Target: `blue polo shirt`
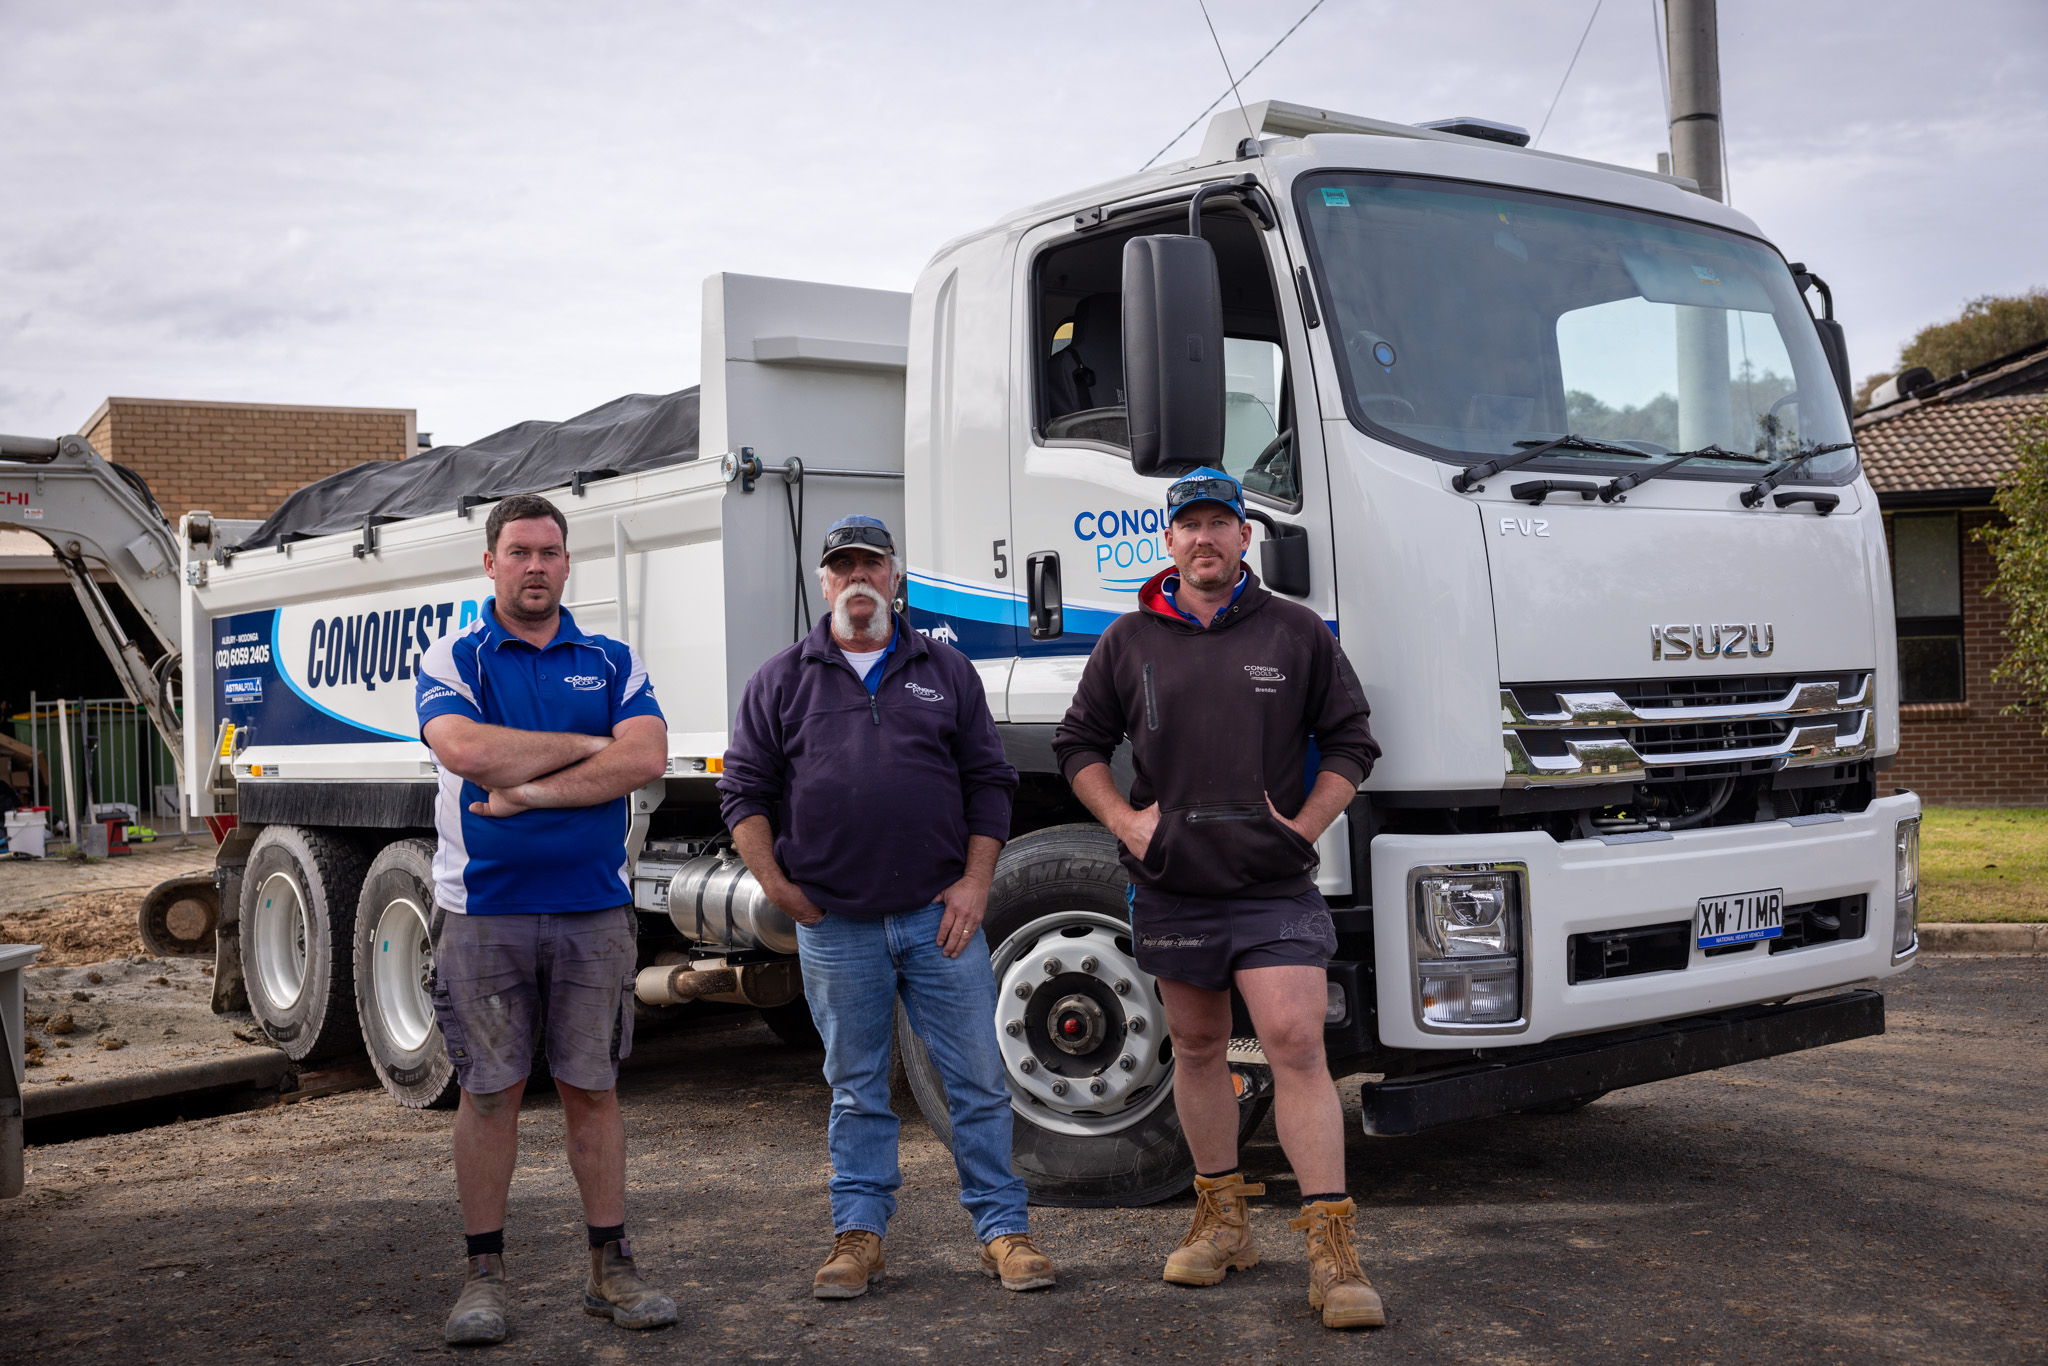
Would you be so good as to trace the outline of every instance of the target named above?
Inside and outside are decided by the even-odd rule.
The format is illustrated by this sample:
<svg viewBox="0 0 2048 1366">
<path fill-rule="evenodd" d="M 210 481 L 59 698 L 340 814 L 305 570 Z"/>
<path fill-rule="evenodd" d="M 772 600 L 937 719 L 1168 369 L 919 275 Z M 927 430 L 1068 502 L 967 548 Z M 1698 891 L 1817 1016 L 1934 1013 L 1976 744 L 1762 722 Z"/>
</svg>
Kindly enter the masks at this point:
<svg viewBox="0 0 2048 1366">
<path fill-rule="evenodd" d="M 566 609 L 560 612 L 557 634 L 543 649 L 534 647 L 499 624 L 491 598 L 472 628 L 438 640 L 418 665 L 416 708 L 420 726 L 442 715 L 460 715 L 481 723 L 517 729 L 609 736 L 620 722 L 638 716 L 662 716 L 644 667 L 629 644 L 581 632 Z M 490 914 L 593 911 L 630 903 L 626 845 L 631 816 L 625 796 L 590 807 L 528 810 L 504 819 L 471 814 L 469 804 L 488 799 L 484 788 L 442 768 L 436 810 L 435 896 L 438 904 L 451 913 Z"/>
</svg>

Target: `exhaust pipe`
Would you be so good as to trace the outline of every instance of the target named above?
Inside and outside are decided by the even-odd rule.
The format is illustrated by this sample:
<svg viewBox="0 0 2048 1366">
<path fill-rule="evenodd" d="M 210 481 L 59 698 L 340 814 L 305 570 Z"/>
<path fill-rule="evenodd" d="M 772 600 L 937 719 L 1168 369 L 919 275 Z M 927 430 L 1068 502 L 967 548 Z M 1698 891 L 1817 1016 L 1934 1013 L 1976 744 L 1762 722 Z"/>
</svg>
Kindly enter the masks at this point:
<svg viewBox="0 0 2048 1366">
<path fill-rule="evenodd" d="M 765 1007 L 779 1006 L 796 998 L 802 986 L 796 963 L 778 962 L 734 966 L 713 958 L 692 964 L 659 964 L 639 970 L 634 981 L 634 995 L 644 1003 L 657 1006 L 671 1006 L 701 1000 Z"/>
</svg>

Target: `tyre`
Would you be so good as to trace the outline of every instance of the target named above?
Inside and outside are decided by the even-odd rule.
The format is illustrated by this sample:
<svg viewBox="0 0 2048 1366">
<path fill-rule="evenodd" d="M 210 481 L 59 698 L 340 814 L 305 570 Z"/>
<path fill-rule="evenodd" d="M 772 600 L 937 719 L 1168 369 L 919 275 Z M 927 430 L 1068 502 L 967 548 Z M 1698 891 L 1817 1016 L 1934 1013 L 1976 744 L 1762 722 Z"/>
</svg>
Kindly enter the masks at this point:
<svg viewBox="0 0 2048 1366">
<path fill-rule="evenodd" d="M 210 956 L 214 951 L 220 894 L 210 873 L 163 881 L 148 891 L 138 909 L 138 934 L 146 951 L 157 956 Z"/>
<path fill-rule="evenodd" d="M 432 876 L 433 840 L 416 838 L 393 842 L 376 855 L 364 877 L 357 908 L 353 959 L 356 1009 L 365 1050 L 384 1088 L 402 1105 L 416 1109 L 453 1107 L 459 1095 L 454 1070 L 434 1013 L 430 991 L 433 957 L 434 902 Z"/>
<path fill-rule="evenodd" d="M 1114 837 L 1097 825 L 1067 825 L 1040 831 L 1010 843 L 998 861 L 985 924 L 999 990 L 996 1027 L 1013 1098 L 1013 1164 L 1038 1205 L 1090 1207 L 1151 1204 L 1187 1190 L 1194 1172 L 1171 1099 L 1173 1064 L 1165 1014 L 1155 981 L 1135 964 L 1127 916 L 1126 877 L 1118 861 Z M 898 1009 L 897 1042 L 912 1093 L 935 1134 L 951 1143 L 943 1085 L 927 1052 Z M 1270 1089 L 1241 1085 L 1241 1135 L 1263 1118 Z"/>
<path fill-rule="evenodd" d="M 276 824 L 265 828 L 251 847 L 242 880 L 241 917 L 243 972 L 251 1009 L 268 1038 L 293 1061 L 317 1061 L 348 1052 L 359 1044 L 353 985 L 353 955 L 356 908 L 367 861 L 355 845 L 329 831 Z"/>
<path fill-rule="evenodd" d="M 759 1012 L 763 1020 L 780 1041 L 792 1049 L 803 1052 L 822 1052 L 823 1042 L 805 997 L 799 996 L 788 1002 L 777 1006 L 760 1008 Z"/>
</svg>

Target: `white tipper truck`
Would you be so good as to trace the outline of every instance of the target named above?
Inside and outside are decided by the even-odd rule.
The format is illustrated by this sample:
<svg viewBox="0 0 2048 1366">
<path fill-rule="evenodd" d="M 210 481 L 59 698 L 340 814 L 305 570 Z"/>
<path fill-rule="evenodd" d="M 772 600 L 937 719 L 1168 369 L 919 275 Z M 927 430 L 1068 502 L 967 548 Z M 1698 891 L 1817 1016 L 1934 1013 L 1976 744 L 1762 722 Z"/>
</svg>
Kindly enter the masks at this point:
<svg viewBox="0 0 2048 1366">
<path fill-rule="evenodd" d="M 638 997 L 652 1009 L 700 999 L 760 1006 L 781 1031 L 803 1027 L 793 932 L 729 851 L 714 789 L 743 683 L 818 610 L 805 596 L 821 528 L 852 510 L 886 517 L 906 550 L 908 621 L 973 658 L 1022 781 L 986 924 L 1001 988 L 995 1028 L 1015 1095 L 1017 1167 L 1043 1203 L 1141 1203 L 1183 1189 L 1190 1170 L 1170 1100 L 1174 1065 L 1157 989 L 1133 959 L 1113 841 L 1070 797 L 1049 744 L 1095 639 L 1163 565 L 1163 477 L 1195 463 L 1221 464 L 1244 481 L 1263 581 L 1324 615 L 1364 683 L 1384 757 L 1318 848 L 1339 937 L 1325 1016 L 1332 1070 L 1362 1075 L 1365 1128 L 1387 1135 L 1512 1111 L 1572 1109 L 1616 1088 L 1881 1032 L 1880 980 L 1915 956 L 1918 799 L 1882 781 L 1899 736 L 1891 590 L 1879 509 L 1848 442 L 1846 355 L 1824 283 L 1781 257 L 1747 218 L 1667 177 L 1529 150 L 1514 130 L 1476 120 L 1410 127 L 1270 101 L 1218 116 L 1192 159 L 1041 204 L 941 248 L 909 295 L 721 274 L 704 287 L 700 431 L 694 447 L 621 473 L 597 456 L 544 488 L 567 513 L 573 568 L 565 601 L 583 627 L 632 641 L 655 681 L 671 727 L 668 775 L 634 797 L 633 888 L 644 931 Z M 185 793 L 225 833 L 219 856 L 218 1003 L 246 1000 L 274 1041 L 300 1059 L 364 1046 L 390 1091 L 412 1106 L 446 1102 L 452 1083 L 427 996 L 434 761 L 416 735 L 411 674 L 422 650 L 479 611 L 483 520 L 474 495 L 339 533 L 249 536 L 195 512 L 177 530 Z M 901 1051 L 925 1114 L 946 1132 L 938 1081 L 907 1032 Z M 1252 1038 L 1234 1048 L 1248 1124 L 1270 1098 Z"/>
</svg>

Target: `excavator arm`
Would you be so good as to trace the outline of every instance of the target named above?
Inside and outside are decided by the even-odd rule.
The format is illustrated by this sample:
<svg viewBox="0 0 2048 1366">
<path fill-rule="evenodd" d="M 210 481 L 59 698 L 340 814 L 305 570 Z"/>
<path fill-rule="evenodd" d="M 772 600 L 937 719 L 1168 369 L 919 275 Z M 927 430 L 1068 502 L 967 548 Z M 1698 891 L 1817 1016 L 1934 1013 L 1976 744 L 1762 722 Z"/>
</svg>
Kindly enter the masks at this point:
<svg viewBox="0 0 2048 1366">
<path fill-rule="evenodd" d="M 178 720 L 169 702 L 167 685 L 178 664 L 179 553 L 173 528 L 138 474 L 104 460 L 82 436 L 47 439 L 0 435 L 0 527 L 31 531 L 50 545 L 127 697 L 150 717 L 182 773 L 183 751 Z M 162 649 L 153 667 L 116 615 L 97 578 L 102 573 L 118 584 Z"/>
</svg>

